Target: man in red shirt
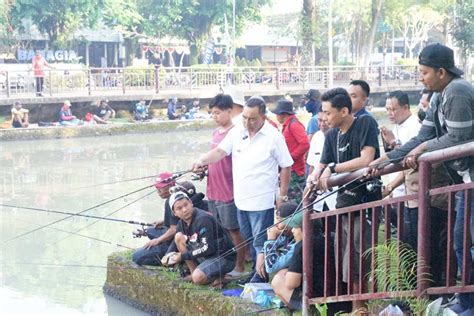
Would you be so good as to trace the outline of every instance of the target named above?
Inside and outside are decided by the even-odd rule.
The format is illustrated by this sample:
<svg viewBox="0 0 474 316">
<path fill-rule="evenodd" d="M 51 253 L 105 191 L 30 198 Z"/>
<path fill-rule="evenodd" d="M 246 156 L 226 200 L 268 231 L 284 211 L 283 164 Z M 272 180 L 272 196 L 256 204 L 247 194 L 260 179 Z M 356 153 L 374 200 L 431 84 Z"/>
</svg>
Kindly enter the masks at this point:
<svg viewBox="0 0 474 316">
<path fill-rule="evenodd" d="M 278 122 L 282 125 L 282 132 L 289 150 L 291 156 L 294 161 L 291 171 L 291 177 L 288 192 L 288 198 L 297 202 L 301 200 L 303 191 L 305 184 L 305 158 L 310 146 L 304 125 L 299 121 L 295 115 L 292 102 L 284 99 L 282 99 L 277 102 L 276 108 L 272 112 L 276 114 Z"/>
</svg>

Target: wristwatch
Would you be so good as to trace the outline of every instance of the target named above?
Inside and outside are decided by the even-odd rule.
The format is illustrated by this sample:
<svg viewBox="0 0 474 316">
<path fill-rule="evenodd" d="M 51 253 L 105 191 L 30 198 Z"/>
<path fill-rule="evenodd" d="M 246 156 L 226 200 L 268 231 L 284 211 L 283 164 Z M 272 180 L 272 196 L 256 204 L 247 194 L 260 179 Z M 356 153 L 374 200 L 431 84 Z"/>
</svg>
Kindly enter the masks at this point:
<svg viewBox="0 0 474 316">
<path fill-rule="evenodd" d="M 335 173 L 336 173 L 335 166 L 336 168 L 336 163 L 333 162 L 328 164 L 328 168 L 329 168 L 332 174 Z"/>
<path fill-rule="evenodd" d="M 397 139 L 395 140 L 390 144 L 390 148 L 393 150 L 396 146 L 400 146 L 401 145 L 401 141 Z"/>
<path fill-rule="evenodd" d="M 285 196 L 280 196 L 280 199 L 284 202 L 288 202 L 289 199 L 287 195 L 283 195 Z"/>
</svg>

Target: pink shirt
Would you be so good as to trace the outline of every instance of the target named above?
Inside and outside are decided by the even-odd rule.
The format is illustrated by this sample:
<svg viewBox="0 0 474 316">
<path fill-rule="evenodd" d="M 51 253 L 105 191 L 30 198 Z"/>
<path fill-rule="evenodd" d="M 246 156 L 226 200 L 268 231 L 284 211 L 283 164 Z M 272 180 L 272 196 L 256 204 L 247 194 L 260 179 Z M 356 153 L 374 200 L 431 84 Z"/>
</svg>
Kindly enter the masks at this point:
<svg viewBox="0 0 474 316">
<path fill-rule="evenodd" d="M 232 201 L 234 197 L 233 190 L 232 161 L 231 155 L 228 155 L 218 162 L 214 163 L 208 165 L 207 194 L 208 199 L 217 201 L 228 202 Z M 215 149 L 233 127 L 232 127 L 221 134 L 217 128 L 213 133 L 210 149 Z"/>
<path fill-rule="evenodd" d="M 34 56 L 32 59 L 32 64 L 33 72 L 35 77 L 43 77 L 45 76 L 44 71 L 44 67 L 47 66 L 49 67 L 49 65 L 46 61 L 42 56 Z"/>
</svg>

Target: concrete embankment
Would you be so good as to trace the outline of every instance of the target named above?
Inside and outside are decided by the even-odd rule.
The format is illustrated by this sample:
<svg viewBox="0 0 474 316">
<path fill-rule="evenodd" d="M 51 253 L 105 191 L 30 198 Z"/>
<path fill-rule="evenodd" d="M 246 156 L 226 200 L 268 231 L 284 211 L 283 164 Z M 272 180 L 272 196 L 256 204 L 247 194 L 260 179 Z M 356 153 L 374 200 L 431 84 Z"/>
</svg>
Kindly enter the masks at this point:
<svg viewBox="0 0 474 316">
<path fill-rule="evenodd" d="M 259 314 L 262 308 L 254 304 L 248 303 L 240 298 L 223 296 L 219 291 L 213 290 L 206 286 L 198 286 L 181 280 L 177 273 L 161 267 L 139 267 L 130 260 L 130 252 L 112 253 L 108 258 L 106 282 L 104 286 L 104 292 L 139 309 L 155 315 L 252 315 Z M 263 315 L 287 315 L 286 311 L 280 310 L 266 311 Z"/>
<path fill-rule="evenodd" d="M 104 125 L 97 124 L 71 127 L 60 126 L 42 127 L 34 127 L 15 129 L 0 129 L 0 141 L 15 141 L 24 140 L 47 139 L 65 138 L 84 137 L 88 137 L 142 133 L 168 132 L 173 131 L 195 130 L 215 127 L 215 121 L 209 120 L 168 121 L 141 122 L 139 123 L 115 123 Z"/>
</svg>

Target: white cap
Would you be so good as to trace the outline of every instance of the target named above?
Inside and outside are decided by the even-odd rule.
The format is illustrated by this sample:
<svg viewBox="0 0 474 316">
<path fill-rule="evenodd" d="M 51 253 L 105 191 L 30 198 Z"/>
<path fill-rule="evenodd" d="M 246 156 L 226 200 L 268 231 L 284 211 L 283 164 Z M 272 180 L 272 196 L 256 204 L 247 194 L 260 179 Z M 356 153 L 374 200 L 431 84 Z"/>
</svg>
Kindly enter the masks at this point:
<svg viewBox="0 0 474 316">
<path fill-rule="evenodd" d="M 226 88 L 224 91 L 224 93 L 229 95 L 232 97 L 233 103 L 239 105 L 243 107 L 245 104 L 245 98 L 244 93 L 242 90 L 238 89 L 234 86 L 233 86 Z"/>
<path fill-rule="evenodd" d="M 173 207 L 176 202 L 185 198 L 189 200 L 190 202 L 188 195 L 183 192 L 176 192 L 171 195 L 168 201 L 169 205 L 172 211 L 173 209 Z"/>
</svg>

